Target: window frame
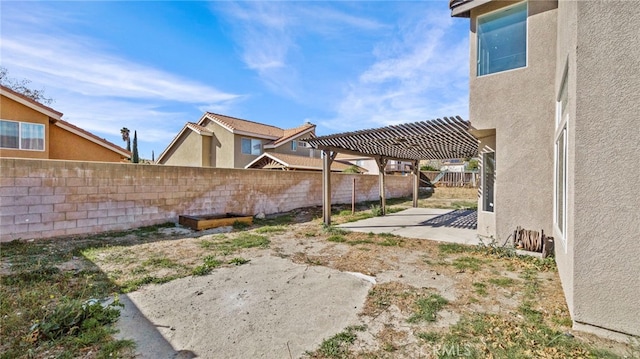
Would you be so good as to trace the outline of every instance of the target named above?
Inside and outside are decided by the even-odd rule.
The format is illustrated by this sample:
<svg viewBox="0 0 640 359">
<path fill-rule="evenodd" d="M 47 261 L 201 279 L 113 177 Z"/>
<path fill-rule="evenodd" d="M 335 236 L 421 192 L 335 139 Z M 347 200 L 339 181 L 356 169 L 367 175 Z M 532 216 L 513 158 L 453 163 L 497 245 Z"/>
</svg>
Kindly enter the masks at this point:
<svg viewBox="0 0 640 359">
<path fill-rule="evenodd" d="M 291 148 L 290 146 L 291 151 L 297 151 L 298 144 L 297 141 L 293 140 L 292 142 L 291 140 Z"/>
<path fill-rule="evenodd" d="M 495 213 L 495 190 L 496 162 L 495 151 L 487 151 L 482 153 L 482 204 L 481 211 L 489 213 Z M 494 165 L 493 163 L 492 172 L 493 178 L 491 182 L 492 192 L 491 190 L 492 196 L 490 203 L 492 206 L 486 206 L 487 196 L 487 178 L 486 165 L 487 161 L 486 156 L 492 153 Z M 490 209 L 485 208 L 490 207 Z"/>
<path fill-rule="evenodd" d="M 566 65 L 556 100 L 556 126 L 554 134 L 554 179 L 553 220 L 554 228 L 560 238 L 566 253 L 567 247 L 567 229 L 568 175 L 568 143 L 569 123 L 568 100 L 568 70 Z M 562 169 L 559 168 L 559 164 L 560 156 L 562 156 Z M 562 193 L 559 193 L 559 180 L 562 184 Z M 559 217 L 560 205 L 562 210 L 562 218 Z M 562 173 L 559 173 L 561 169 Z"/>
<path fill-rule="evenodd" d="M 46 152 L 46 127 L 44 124 L 38 123 L 18 121 L 12 120 L 0 119 L 0 121 L 13 123 L 17 123 L 18 125 L 17 143 L 18 147 L 4 147 L 0 146 L 1 149 L 8 150 L 32 151 L 35 152 Z M 23 125 L 28 125 L 37 126 L 42 128 L 42 149 L 24 148 L 23 147 L 22 143 L 23 139 Z"/>
<path fill-rule="evenodd" d="M 246 137 L 242 137 L 241 140 L 241 153 L 245 155 L 250 155 L 257 156 L 261 155 L 263 150 L 262 145 L 262 141 L 258 139 L 250 138 Z M 243 144 L 245 140 L 250 142 L 250 152 L 248 153 L 244 151 L 244 147 Z M 259 145 L 258 153 L 254 153 L 253 148 L 257 145 Z"/>
<path fill-rule="evenodd" d="M 476 19 L 476 37 L 475 35 L 476 43 L 476 77 L 483 77 L 513 71 L 515 71 L 527 68 L 529 63 L 528 59 L 529 55 L 529 43 L 528 39 L 529 27 L 529 10 L 528 1 L 522 1 L 520 2 L 479 15 Z M 525 28 L 525 62 L 524 66 L 518 67 L 500 71 L 484 73 L 485 74 L 479 74 L 480 64 L 480 35 L 479 31 L 481 18 L 493 15 L 499 12 L 505 12 L 512 8 L 525 4 L 526 11 Z"/>
</svg>

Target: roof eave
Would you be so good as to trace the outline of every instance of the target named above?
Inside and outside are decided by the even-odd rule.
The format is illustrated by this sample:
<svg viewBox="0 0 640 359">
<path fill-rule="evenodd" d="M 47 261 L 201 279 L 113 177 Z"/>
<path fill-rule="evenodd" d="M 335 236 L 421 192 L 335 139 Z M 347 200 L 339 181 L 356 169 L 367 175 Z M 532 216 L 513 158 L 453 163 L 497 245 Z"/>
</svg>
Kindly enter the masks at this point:
<svg viewBox="0 0 640 359">
<path fill-rule="evenodd" d="M 472 9 L 492 1 L 493 0 L 450 0 L 449 5 L 451 12 L 451 16 L 454 17 L 469 18 L 471 10 Z"/>
</svg>

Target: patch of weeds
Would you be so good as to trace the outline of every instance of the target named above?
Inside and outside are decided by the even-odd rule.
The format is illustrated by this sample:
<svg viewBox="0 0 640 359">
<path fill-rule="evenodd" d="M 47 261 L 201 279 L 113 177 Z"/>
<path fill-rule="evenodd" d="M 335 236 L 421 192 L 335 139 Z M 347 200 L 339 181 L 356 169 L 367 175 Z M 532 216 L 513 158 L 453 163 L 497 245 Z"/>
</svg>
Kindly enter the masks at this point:
<svg viewBox="0 0 640 359">
<path fill-rule="evenodd" d="M 443 243 L 438 246 L 440 253 L 447 254 L 452 254 L 470 252 L 474 250 L 474 248 L 466 245 L 455 243 Z"/>
<path fill-rule="evenodd" d="M 256 247 L 267 248 L 271 241 L 265 236 L 248 233 L 241 233 L 241 234 L 234 238 L 229 242 L 233 248 L 252 248 Z"/>
<path fill-rule="evenodd" d="M 136 236 L 147 237 L 152 234 L 158 233 L 160 229 L 165 228 L 173 228 L 177 225 L 172 222 L 167 222 L 161 224 L 141 227 L 134 229 L 130 231 L 124 231 L 125 235 L 132 233 L 136 235 Z M 114 235 L 109 235 L 112 236 Z M 121 237 L 123 236 L 118 236 Z"/>
<path fill-rule="evenodd" d="M 364 240 L 356 240 L 345 242 L 348 244 L 353 246 L 357 245 L 366 244 L 371 244 L 375 243 L 374 241 L 366 239 L 362 239 Z"/>
<path fill-rule="evenodd" d="M 153 276 L 146 276 L 144 277 L 124 282 L 121 287 L 121 291 L 124 293 L 132 292 L 137 290 L 141 287 L 148 284 L 163 284 L 171 281 L 179 277 L 175 276 L 157 277 Z"/>
<path fill-rule="evenodd" d="M 345 235 L 349 232 L 345 230 L 331 225 L 327 226 L 326 224 L 323 224 L 323 229 L 326 233 L 334 235 Z"/>
<path fill-rule="evenodd" d="M 385 240 L 382 240 L 384 241 L 378 243 L 379 245 L 384 246 L 400 246 L 403 242 L 403 240 L 399 237 L 393 234 L 389 233 L 381 233 L 377 235 Z"/>
<path fill-rule="evenodd" d="M 131 270 L 131 274 L 136 275 L 144 274 L 148 273 L 148 269 L 146 267 L 142 266 L 137 266 Z"/>
<path fill-rule="evenodd" d="M 346 242 L 346 238 L 342 235 L 333 235 L 329 237 L 328 236 L 327 241 L 341 243 Z"/>
<path fill-rule="evenodd" d="M 356 332 L 366 330 L 366 327 L 362 326 L 352 326 L 347 328 L 343 331 L 327 339 L 322 342 L 319 349 L 314 353 L 306 353 L 313 358 L 317 358 L 319 357 L 341 359 L 348 358 L 350 354 L 349 346 L 354 343 L 357 338 Z"/>
<path fill-rule="evenodd" d="M 117 299 L 111 304 L 104 306 L 97 300 L 84 301 L 77 299 L 71 299 L 67 297 L 63 297 L 55 307 L 44 317 L 42 321 L 38 321 L 32 325 L 31 329 L 30 337 L 32 341 L 57 339 L 63 336 L 81 336 L 88 333 L 90 329 L 103 326 L 115 322 L 120 316 L 120 307 L 124 307 Z"/>
<path fill-rule="evenodd" d="M 215 245 L 215 243 L 209 240 L 205 239 L 203 239 L 198 243 L 200 247 L 200 248 L 205 249 L 209 249 Z"/>
<path fill-rule="evenodd" d="M 511 278 L 505 277 L 502 277 L 498 278 L 492 278 L 488 279 L 488 282 L 497 286 L 505 288 L 508 287 L 512 286 L 514 284 L 514 280 Z"/>
<path fill-rule="evenodd" d="M 125 350 L 131 350 L 135 348 L 135 342 L 131 340 L 115 340 L 110 342 L 109 342 L 102 346 L 98 354 L 98 359 L 107 358 L 115 358 L 119 357 L 119 353 L 123 352 Z"/>
<path fill-rule="evenodd" d="M 432 343 L 436 342 L 440 337 L 440 334 L 436 332 L 420 332 L 415 334 L 415 336 L 425 341 L 425 342 Z"/>
<path fill-rule="evenodd" d="M 387 342 L 383 344 L 382 349 L 383 350 L 387 352 L 393 352 L 397 350 L 396 346 L 393 345 L 393 343 Z"/>
<path fill-rule="evenodd" d="M 453 261 L 453 266 L 457 269 L 461 271 L 465 271 L 469 270 L 472 272 L 478 272 L 481 268 L 481 264 L 485 261 L 474 257 L 465 256 L 457 258 Z"/>
<path fill-rule="evenodd" d="M 381 206 L 379 205 L 371 205 L 370 209 L 371 211 L 372 216 L 376 217 L 381 216 L 382 216 L 383 212 Z"/>
<path fill-rule="evenodd" d="M 445 298 L 437 294 L 432 294 L 425 298 L 421 298 L 417 300 L 415 304 L 416 308 L 416 312 L 409 317 L 408 320 L 409 323 L 417 323 L 423 321 L 432 322 L 436 320 L 436 316 L 437 312 L 441 310 L 448 302 Z"/>
<path fill-rule="evenodd" d="M 263 234 L 272 233 L 282 233 L 286 232 L 286 228 L 283 226 L 265 226 L 259 228 L 254 231 L 257 233 Z"/>
<path fill-rule="evenodd" d="M 473 285 L 475 293 L 482 296 L 487 296 L 488 294 L 487 290 L 486 289 L 486 284 L 481 282 L 474 282 Z"/>
<path fill-rule="evenodd" d="M 340 216 L 349 216 L 355 214 L 350 210 L 342 210 L 340 211 L 335 215 Z"/>
<path fill-rule="evenodd" d="M 159 268 L 174 268 L 180 265 L 168 258 L 162 258 L 154 257 L 156 258 L 151 258 L 146 260 L 141 263 L 144 266 L 151 266 Z"/>
<path fill-rule="evenodd" d="M 303 235 L 308 238 L 315 237 L 319 234 L 318 233 L 314 231 L 310 231 L 308 232 L 304 232 Z"/>
<path fill-rule="evenodd" d="M 229 264 L 232 264 L 238 266 L 248 263 L 250 260 L 242 258 L 243 257 L 235 257 L 229 261 Z"/>
<path fill-rule="evenodd" d="M 215 268 L 220 266 L 223 262 L 219 260 L 212 256 L 207 256 L 204 258 L 204 262 L 203 264 L 196 267 L 192 270 L 192 275 L 196 276 L 200 276 L 208 274 Z"/>
<path fill-rule="evenodd" d="M 234 221 L 232 225 L 233 229 L 237 231 L 241 231 L 246 229 L 250 226 L 248 223 L 236 220 L 237 221 Z"/>
</svg>

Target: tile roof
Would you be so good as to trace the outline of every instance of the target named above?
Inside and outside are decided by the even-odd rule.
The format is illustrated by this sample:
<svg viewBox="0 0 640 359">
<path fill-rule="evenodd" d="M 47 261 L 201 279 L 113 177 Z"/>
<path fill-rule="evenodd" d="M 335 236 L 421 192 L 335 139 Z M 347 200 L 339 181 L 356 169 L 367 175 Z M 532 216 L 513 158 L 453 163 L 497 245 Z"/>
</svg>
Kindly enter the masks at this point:
<svg viewBox="0 0 640 359">
<path fill-rule="evenodd" d="M 207 112 L 198 124 L 201 126 L 205 124 L 205 118 L 217 123 L 234 133 L 253 135 L 260 137 L 265 137 L 274 141 L 265 145 L 268 148 L 274 148 L 298 136 L 309 132 L 315 128 L 315 124 L 307 123 L 299 127 L 288 129 L 283 129 L 278 127 L 241 119 L 223 115 Z"/>
<path fill-rule="evenodd" d="M 322 170 L 323 160 L 320 158 L 277 153 L 268 152 L 264 153 L 251 163 L 244 168 L 259 168 L 272 169 L 279 168 L 286 169 L 309 170 Z M 350 167 L 350 165 L 334 161 L 330 169 L 335 172 L 341 172 Z M 362 169 L 364 173 L 367 170 Z"/>
<path fill-rule="evenodd" d="M 277 147 L 280 144 L 288 141 L 311 130 L 315 129 L 316 126 L 310 123 L 306 123 L 303 125 L 295 128 L 289 129 L 284 130 L 281 138 L 275 141 L 274 141 L 273 145 Z"/>
<path fill-rule="evenodd" d="M 272 137 L 275 139 L 279 138 L 283 136 L 284 130 L 280 128 L 273 126 L 255 122 L 232 117 L 208 112 L 204 117 L 219 123 L 233 132 L 238 131 Z M 203 125 L 201 121 L 200 125 Z"/>
<path fill-rule="evenodd" d="M 214 133 L 213 132 L 205 127 L 204 127 L 192 122 L 187 122 L 186 127 L 187 127 L 199 133 L 200 134 L 211 135 Z"/>
</svg>

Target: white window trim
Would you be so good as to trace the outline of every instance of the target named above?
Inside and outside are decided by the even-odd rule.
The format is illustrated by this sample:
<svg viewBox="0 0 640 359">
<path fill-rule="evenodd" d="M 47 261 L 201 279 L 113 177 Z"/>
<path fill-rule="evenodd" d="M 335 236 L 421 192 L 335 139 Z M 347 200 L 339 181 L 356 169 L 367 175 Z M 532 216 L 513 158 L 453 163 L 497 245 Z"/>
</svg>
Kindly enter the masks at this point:
<svg viewBox="0 0 640 359">
<path fill-rule="evenodd" d="M 46 128 L 45 124 L 28 122 L 18 121 L 12 120 L 0 119 L 2 121 L 9 122 L 18 123 L 18 148 L 6 147 L 0 147 L 1 148 L 7 150 L 32 151 L 33 152 L 46 152 Z M 41 149 L 22 149 L 22 124 L 38 125 L 44 127 L 43 148 Z"/>
<path fill-rule="evenodd" d="M 254 156 L 258 156 L 262 154 L 264 152 L 263 147 L 262 141 L 258 139 L 250 138 L 246 137 L 242 137 L 241 140 L 241 154 L 246 155 Z M 242 146 L 242 144 L 243 140 L 247 140 L 250 141 L 251 144 L 249 153 L 244 152 Z M 258 154 L 255 154 L 252 152 L 253 148 L 253 141 L 259 141 L 260 143 L 260 150 Z"/>
<path fill-rule="evenodd" d="M 496 161 L 495 155 L 495 151 L 486 151 L 481 154 L 482 158 L 482 178 L 481 176 L 482 193 L 480 210 L 482 213 L 486 213 L 495 214 L 495 174 L 496 170 L 495 165 L 493 171 L 494 178 L 493 185 L 493 197 L 491 202 L 493 203 L 493 211 L 488 211 L 484 209 L 484 200 L 485 200 L 484 196 L 486 195 L 484 186 L 486 182 L 486 174 L 484 170 L 485 163 L 484 158 L 485 154 L 492 153 L 494 154 L 494 161 Z"/>
<path fill-rule="evenodd" d="M 529 24 L 528 20 L 529 18 L 529 14 L 528 1 L 523 1 L 498 9 L 494 10 L 478 16 L 476 20 L 476 34 L 475 38 L 476 44 L 475 48 L 476 52 L 476 63 L 475 70 L 476 78 L 489 76 L 527 69 L 529 64 L 529 42 Z M 517 6 L 523 4 L 521 3 L 525 2 L 527 7 L 526 28 L 525 38 L 526 40 L 526 53 L 525 66 L 507 70 L 482 75 L 478 75 L 478 67 L 479 37 L 477 29 L 478 20 L 481 18 L 498 12 L 507 10 L 509 8 Z"/>
<path fill-rule="evenodd" d="M 291 140 L 291 151 L 297 151 L 298 144 L 297 141 L 293 140 L 292 142 Z"/>
<path fill-rule="evenodd" d="M 568 164 L 569 120 L 569 114 L 568 109 L 565 116 L 561 116 L 564 109 L 562 106 L 562 93 L 566 85 L 567 97 L 568 97 L 568 70 L 566 65 L 556 100 L 556 128 L 554 134 L 554 174 L 553 219 L 554 229 L 561 242 L 566 254 L 568 247 L 567 235 L 568 183 Z M 558 213 L 558 190 L 557 186 L 558 170 L 557 162 L 559 153 L 558 143 L 560 136 L 564 136 L 563 149 L 564 153 L 563 164 L 564 177 L 563 190 L 563 210 L 562 229 L 557 222 Z"/>
</svg>

